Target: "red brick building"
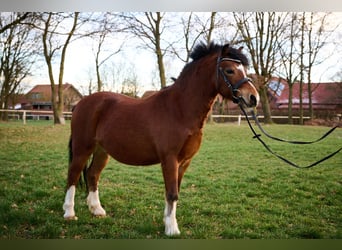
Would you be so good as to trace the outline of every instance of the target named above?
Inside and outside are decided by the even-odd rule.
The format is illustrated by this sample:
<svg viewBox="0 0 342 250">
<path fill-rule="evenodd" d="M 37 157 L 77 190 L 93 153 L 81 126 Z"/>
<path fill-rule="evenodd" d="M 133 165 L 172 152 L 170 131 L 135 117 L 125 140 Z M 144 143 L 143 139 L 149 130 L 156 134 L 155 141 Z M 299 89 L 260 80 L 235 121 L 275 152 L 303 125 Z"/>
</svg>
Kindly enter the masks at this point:
<svg viewBox="0 0 342 250">
<path fill-rule="evenodd" d="M 20 101 L 21 109 L 30 110 L 52 110 L 51 93 L 51 85 L 36 85 L 26 94 L 24 96 Z M 71 111 L 74 106 L 83 98 L 82 94 L 71 84 L 67 83 L 63 85 L 64 110 L 65 111 Z"/>
</svg>

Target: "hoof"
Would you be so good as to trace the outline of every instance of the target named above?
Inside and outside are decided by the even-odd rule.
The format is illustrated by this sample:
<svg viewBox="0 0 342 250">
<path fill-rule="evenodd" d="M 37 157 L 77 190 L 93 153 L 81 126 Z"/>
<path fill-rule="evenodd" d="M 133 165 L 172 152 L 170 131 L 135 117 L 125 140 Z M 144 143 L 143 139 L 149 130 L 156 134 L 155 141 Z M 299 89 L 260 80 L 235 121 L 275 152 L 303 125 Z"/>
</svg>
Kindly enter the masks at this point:
<svg viewBox="0 0 342 250">
<path fill-rule="evenodd" d="M 105 218 L 106 216 L 106 214 L 96 214 L 98 215 L 94 214 L 92 215 L 96 218 Z"/>
<path fill-rule="evenodd" d="M 180 230 L 179 230 L 177 221 L 173 218 L 167 217 L 164 219 L 165 225 L 165 234 L 168 236 L 175 236 L 180 235 Z"/>
<path fill-rule="evenodd" d="M 181 234 L 178 228 L 174 228 L 176 229 L 167 229 L 165 230 L 165 234 L 168 236 L 177 236 Z"/>
<path fill-rule="evenodd" d="M 64 216 L 64 219 L 67 221 L 74 221 L 78 220 L 78 217 L 76 216 Z"/>
<path fill-rule="evenodd" d="M 95 206 L 89 206 L 89 209 L 93 216 L 98 217 L 106 217 L 106 211 L 99 205 Z"/>
</svg>

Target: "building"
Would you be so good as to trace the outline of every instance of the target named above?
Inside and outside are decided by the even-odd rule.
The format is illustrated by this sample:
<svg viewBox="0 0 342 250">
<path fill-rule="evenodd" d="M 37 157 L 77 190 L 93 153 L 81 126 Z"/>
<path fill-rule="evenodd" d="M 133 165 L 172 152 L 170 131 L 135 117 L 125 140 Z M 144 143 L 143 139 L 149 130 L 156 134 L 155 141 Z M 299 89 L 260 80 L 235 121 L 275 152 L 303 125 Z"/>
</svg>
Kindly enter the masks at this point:
<svg viewBox="0 0 342 250">
<path fill-rule="evenodd" d="M 24 95 L 20 102 L 20 109 L 31 110 L 43 110 L 45 111 L 52 110 L 52 102 L 51 100 L 52 96 L 51 85 L 37 85 L 32 88 L 28 93 Z M 63 85 L 64 110 L 65 111 L 71 111 L 74 106 L 83 98 L 82 94 L 71 84 L 67 83 Z"/>
<path fill-rule="evenodd" d="M 342 115 L 342 82 L 330 82 L 328 83 L 311 83 L 311 93 L 312 105 L 315 117 L 326 119 L 330 119 L 334 117 Z M 269 83 L 269 90 L 271 94 L 270 102 L 272 111 L 272 115 L 288 115 L 289 99 L 289 87 L 285 80 L 274 78 Z M 293 115 L 298 115 L 300 106 L 300 83 L 295 83 L 292 88 L 292 109 Z M 303 85 L 302 104 L 304 115 L 309 115 L 309 97 L 308 84 L 304 83 Z"/>
</svg>

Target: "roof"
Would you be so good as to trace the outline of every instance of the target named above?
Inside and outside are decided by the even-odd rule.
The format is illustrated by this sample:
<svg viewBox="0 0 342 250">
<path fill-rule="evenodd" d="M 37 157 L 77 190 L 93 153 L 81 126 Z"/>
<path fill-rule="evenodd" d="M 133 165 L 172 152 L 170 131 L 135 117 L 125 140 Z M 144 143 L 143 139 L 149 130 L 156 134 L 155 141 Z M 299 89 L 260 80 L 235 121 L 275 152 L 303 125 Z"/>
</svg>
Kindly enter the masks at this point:
<svg viewBox="0 0 342 250">
<path fill-rule="evenodd" d="M 32 95 L 36 94 L 34 93 L 38 93 L 41 95 L 35 97 L 35 101 L 50 101 L 51 99 L 51 85 L 49 84 L 46 84 L 42 85 L 36 85 L 26 94 L 26 98 L 32 99 Z M 82 94 L 71 84 L 67 83 L 62 85 L 63 87 L 63 91 L 65 91 L 71 88 L 72 89 L 81 97 L 82 97 Z"/>
<path fill-rule="evenodd" d="M 51 95 L 51 85 L 49 84 L 45 84 L 43 85 L 36 85 L 26 94 L 35 93 L 45 93 L 49 95 Z M 63 86 L 63 90 L 65 90 L 73 86 L 72 85 L 72 84 L 67 83 L 62 85 Z"/>
<path fill-rule="evenodd" d="M 334 108 L 342 104 L 342 82 L 331 82 L 329 83 L 312 83 L 311 86 L 312 99 L 312 103 L 315 108 Z M 287 84 L 282 84 L 284 85 L 277 89 L 274 94 L 276 98 L 275 104 L 281 108 L 288 107 L 289 88 Z M 300 84 L 296 82 L 293 86 L 292 90 L 293 96 L 292 100 L 293 106 L 298 106 L 300 101 L 299 96 L 300 89 Z M 309 103 L 309 99 L 308 84 L 303 84 L 303 96 L 302 101 L 304 106 L 307 106 Z"/>
</svg>

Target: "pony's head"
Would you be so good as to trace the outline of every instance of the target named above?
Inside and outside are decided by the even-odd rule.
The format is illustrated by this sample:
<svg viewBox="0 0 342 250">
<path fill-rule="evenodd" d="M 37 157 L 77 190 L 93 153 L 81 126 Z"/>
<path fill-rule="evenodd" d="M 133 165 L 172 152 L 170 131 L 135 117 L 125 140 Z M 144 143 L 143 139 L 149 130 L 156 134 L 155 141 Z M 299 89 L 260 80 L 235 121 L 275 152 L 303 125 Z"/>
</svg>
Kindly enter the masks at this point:
<svg viewBox="0 0 342 250">
<path fill-rule="evenodd" d="M 233 48 L 227 44 L 222 47 L 217 58 L 217 73 L 216 86 L 218 93 L 224 97 L 229 99 L 245 108 L 249 108 L 256 107 L 259 101 L 259 95 L 257 90 L 250 79 L 247 76 L 247 72 L 248 60 L 246 56 L 242 53 L 242 46 L 238 49 Z"/>
</svg>

